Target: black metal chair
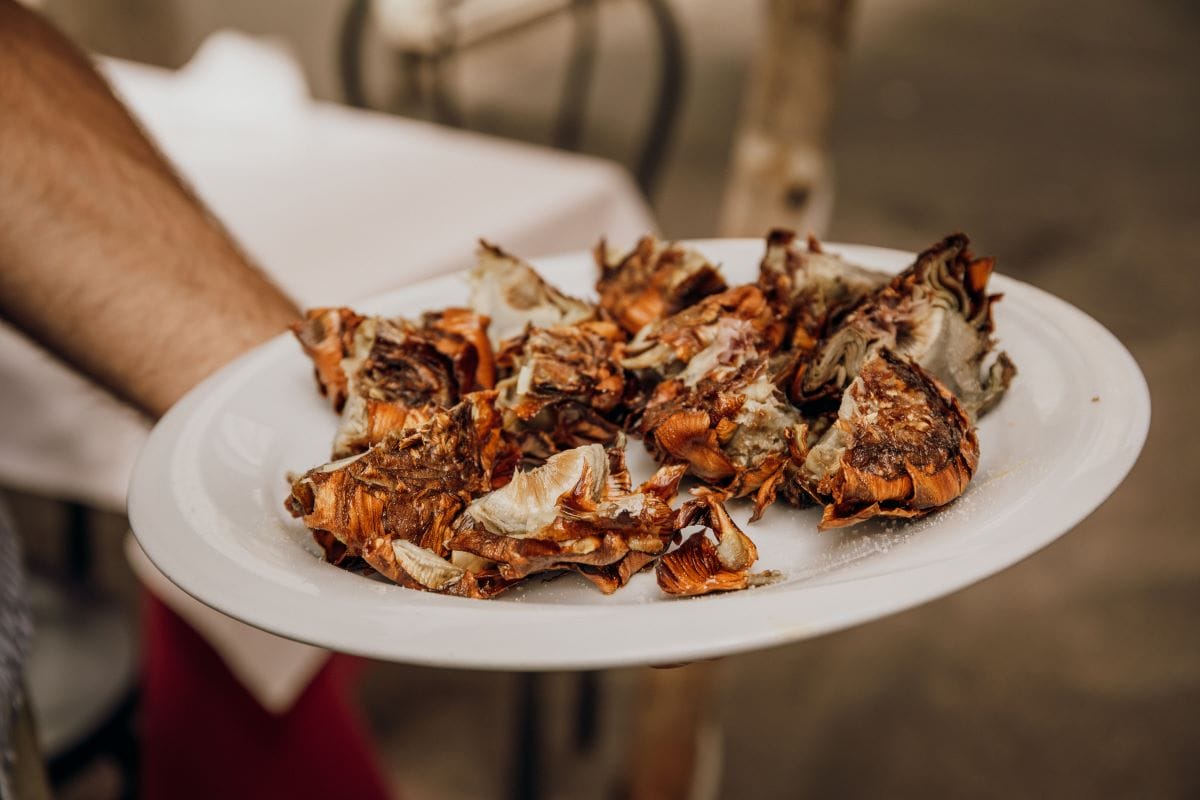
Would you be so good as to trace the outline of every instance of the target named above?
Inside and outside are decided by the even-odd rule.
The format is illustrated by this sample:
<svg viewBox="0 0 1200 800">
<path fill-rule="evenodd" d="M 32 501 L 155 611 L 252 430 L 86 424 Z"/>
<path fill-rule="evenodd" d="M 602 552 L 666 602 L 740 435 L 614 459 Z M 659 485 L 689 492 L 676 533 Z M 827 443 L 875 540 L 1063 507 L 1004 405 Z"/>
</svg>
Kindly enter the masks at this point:
<svg viewBox="0 0 1200 800">
<path fill-rule="evenodd" d="M 532 8 L 528 16 L 518 17 L 465 41 L 455 26 L 454 15 L 472 0 L 440 0 L 437 6 L 440 23 L 436 36 L 427 46 L 403 48 L 396 53 L 398 66 L 411 92 L 427 94 L 434 119 L 443 124 L 463 128 L 464 118 L 447 75 L 447 63 L 464 52 L 521 33 L 562 14 L 569 14 L 573 24 L 573 39 L 552 142 L 561 149 L 579 150 L 583 130 L 586 100 L 596 60 L 596 15 L 601 0 L 566 0 L 559 6 Z M 663 159 L 678 119 L 685 76 L 684 45 L 678 25 L 666 0 L 642 0 L 658 40 L 659 79 L 649 122 L 632 172 L 644 194 L 651 197 L 659 179 Z M 364 81 L 364 52 L 370 21 L 372 0 L 351 0 L 344 14 L 340 35 L 339 66 L 345 102 L 361 108 L 371 108 Z"/>
</svg>

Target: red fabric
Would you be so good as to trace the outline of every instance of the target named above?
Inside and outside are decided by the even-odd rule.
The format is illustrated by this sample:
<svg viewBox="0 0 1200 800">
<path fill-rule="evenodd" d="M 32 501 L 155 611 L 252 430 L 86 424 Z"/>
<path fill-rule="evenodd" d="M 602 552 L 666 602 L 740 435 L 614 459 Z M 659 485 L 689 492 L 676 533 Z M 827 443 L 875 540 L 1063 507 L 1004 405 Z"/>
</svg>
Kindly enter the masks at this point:
<svg viewBox="0 0 1200 800">
<path fill-rule="evenodd" d="M 349 688 L 364 662 L 350 656 L 334 655 L 287 714 L 276 716 L 267 711 L 238 683 L 212 648 L 187 623 L 157 599 L 147 594 L 144 610 L 141 763 L 142 796 L 148 800 L 180 800 L 222 798 L 284 798 L 298 800 L 341 797 L 368 800 L 383 800 L 390 796 L 361 719 L 349 697 Z"/>
</svg>

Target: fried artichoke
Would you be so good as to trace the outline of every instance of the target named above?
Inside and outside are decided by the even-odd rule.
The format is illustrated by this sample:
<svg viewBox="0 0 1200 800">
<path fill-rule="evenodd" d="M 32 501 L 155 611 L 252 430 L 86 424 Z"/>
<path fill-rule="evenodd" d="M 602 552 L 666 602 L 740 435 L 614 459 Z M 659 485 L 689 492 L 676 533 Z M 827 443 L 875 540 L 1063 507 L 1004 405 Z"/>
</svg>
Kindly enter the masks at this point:
<svg viewBox="0 0 1200 800">
<path fill-rule="evenodd" d="M 623 338 L 614 323 L 594 321 L 571 326 L 527 329 L 523 334 L 506 341 L 496 360 L 507 377 L 498 384 L 499 406 L 503 411 L 505 428 L 517 437 L 525 454 L 536 460 L 545 459 L 554 453 L 592 443 L 611 444 L 621 427 L 609 418 L 616 416 L 626 392 L 625 374 L 619 363 L 623 350 Z"/>
<path fill-rule="evenodd" d="M 527 326 L 547 327 L 572 325 L 599 318 L 595 306 L 564 294 L 546 282 L 530 264 L 480 239 L 477 264 L 470 274 L 471 289 L 469 304 L 476 313 L 491 318 L 488 334 L 493 345 L 497 347 L 505 340 L 523 333 Z"/>
<path fill-rule="evenodd" d="M 318 309 L 309 311 L 305 320 L 293 329 L 314 364 L 319 387 L 342 416 L 332 449 L 335 459 L 353 455 L 382 440 L 389 433 L 418 425 L 439 409 L 449 408 L 470 392 L 493 388 L 496 374 L 492 351 L 486 336 L 487 318 L 466 309 L 453 308 L 424 315 L 419 323 L 399 318 L 362 317 L 347 309 Z"/>
<path fill-rule="evenodd" d="M 784 329 L 762 291 L 753 285 L 745 285 L 706 297 L 695 305 L 642 329 L 628 344 L 622 366 L 639 374 L 640 381 L 649 386 L 667 378 L 677 378 L 689 385 L 697 383 L 713 369 L 735 370 L 748 361 L 775 352 L 781 345 Z"/>
<path fill-rule="evenodd" d="M 713 592 L 737 590 L 770 582 L 777 574 L 771 572 L 752 574 L 749 569 L 758 559 L 758 549 L 730 518 L 724 506 L 715 495 L 706 494 L 685 504 L 680 510 L 676 524 L 681 529 L 701 524 L 715 535 L 717 543 L 713 544 L 704 530 L 694 533 L 679 547 L 662 557 L 655 568 L 658 585 L 667 594 L 681 596 L 697 596 Z"/>
<path fill-rule="evenodd" d="M 502 433 L 492 391 L 470 394 L 450 410 L 434 410 L 422 424 L 411 429 L 391 433 L 368 451 L 313 469 L 294 481 L 286 508 L 305 523 L 328 556 L 359 557 L 384 576 L 401 585 L 475 597 L 493 594 L 509 584 L 492 570 L 456 572 L 454 563 L 441 568 L 431 557 L 442 560 L 451 553 L 447 543 L 457 516 L 474 498 L 508 483 L 521 454 Z M 332 539 L 341 547 L 324 547 Z"/>
<path fill-rule="evenodd" d="M 305 320 L 292 326 L 293 331 L 304 351 L 313 362 L 315 375 L 320 392 L 327 397 L 334 411 L 341 412 L 347 399 L 348 381 L 342 362 L 352 350 L 355 332 L 364 318 L 348 308 L 318 308 L 307 311 Z"/>
<path fill-rule="evenodd" d="M 666 466 L 637 490 L 632 490 L 622 443 L 608 450 L 595 443 L 557 454 L 530 472 L 518 472 L 506 486 L 474 500 L 457 520 L 447 542 L 449 549 L 470 553 L 496 565 L 501 578 L 514 581 L 548 570 L 575 569 L 608 593 L 623 585 L 629 577 L 666 549 L 674 533 L 675 514 L 669 506 L 684 470 Z"/>
<path fill-rule="evenodd" d="M 820 529 L 843 526 L 878 516 L 909 518 L 919 517 L 956 499 L 965 489 L 977 467 L 979 455 L 978 440 L 970 418 L 955 396 L 939 381 L 915 363 L 884 348 L 872 355 L 843 395 L 837 421 L 805 456 L 801 479 L 807 492 L 825 505 Z"/>
<path fill-rule="evenodd" d="M 660 461 L 686 463 L 693 475 L 733 497 L 755 493 L 755 520 L 775 497 L 775 488 L 792 454 L 788 442 L 804 433 L 804 420 L 775 386 L 779 367 L 774 353 L 780 344 L 783 330 L 762 292 L 755 286 L 743 286 L 709 297 L 694 306 L 643 330 L 627 348 L 631 354 L 622 364 L 640 375 L 649 395 L 632 416 L 630 425 Z"/>
<path fill-rule="evenodd" d="M 818 398 L 839 396 L 874 354 L 885 348 L 911 359 L 937 377 L 956 396 L 974 420 L 999 402 L 1016 371 L 1006 354 L 1000 353 L 986 370 L 983 363 L 994 347 L 992 305 L 1000 296 L 986 294 L 987 282 L 994 266 L 994 258 L 975 259 L 969 252 L 967 236 L 957 233 L 919 254 L 914 264 L 860 303 L 815 350 L 811 359 L 800 363 L 791 386 L 791 399 L 802 406 Z"/>
<path fill-rule="evenodd" d="M 801 250 L 795 246 L 795 233 L 783 230 L 772 230 L 767 237 L 767 251 L 760 265 L 760 275 L 757 284 L 788 326 L 784 346 L 800 353 L 810 353 L 826 333 L 836 325 L 845 313 L 888 282 L 890 276 L 845 261 L 840 256 L 824 252 L 816 239 L 810 236 L 807 241 L 807 250 Z"/>
<path fill-rule="evenodd" d="M 696 250 L 673 242 L 661 242 L 651 235 L 639 240 L 634 249 L 622 257 L 611 262 L 605 240 L 600 241 L 593 253 L 600 274 L 596 286 L 603 312 L 630 335 L 634 335 L 645 326 L 683 310 L 707 296 L 724 291 L 728 287 L 718 269 Z"/>
</svg>

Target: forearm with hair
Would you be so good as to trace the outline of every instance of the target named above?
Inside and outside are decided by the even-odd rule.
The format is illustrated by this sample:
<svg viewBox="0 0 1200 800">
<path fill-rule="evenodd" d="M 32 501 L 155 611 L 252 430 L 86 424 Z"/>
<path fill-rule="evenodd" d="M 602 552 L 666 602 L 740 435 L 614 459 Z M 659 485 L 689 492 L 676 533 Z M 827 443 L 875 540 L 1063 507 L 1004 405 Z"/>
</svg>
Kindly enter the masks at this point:
<svg viewBox="0 0 1200 800">
<path fill-rule="evenodd" d="M 248 262 L 220 225 L 187 190 L 117 100 L 83 54 L 41 19 L 9 0 L 0 0 L 0 314 L 59 356 L 148 413 L 158 416 L 210 372 L 250 347 L 283 330 L 299 315 L 295 305 Z"/>
</svg>

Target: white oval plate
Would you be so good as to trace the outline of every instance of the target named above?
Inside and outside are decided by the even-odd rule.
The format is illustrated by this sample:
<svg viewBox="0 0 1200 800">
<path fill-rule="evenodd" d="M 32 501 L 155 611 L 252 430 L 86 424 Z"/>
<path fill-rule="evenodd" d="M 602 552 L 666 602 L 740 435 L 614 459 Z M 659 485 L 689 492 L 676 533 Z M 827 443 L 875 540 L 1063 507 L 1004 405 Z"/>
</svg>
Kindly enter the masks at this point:
<svg viewBox="0 0 1200 800">
<path fill-rule="evenodd" d="M 759 568 L 780 570 L 785 579 L 769 587 L 692 599 L 670 599 L 659 592 L 652 573 L 642 573 L 612 596 L 604 596 L 577 575 L 533 582 L 488 602 L 418 592 L 350 573 L 323 562 L 306 529 L 284 511 L 285 475 L 326 462 L 337 421 L 315 389 L 310 363 L 290 336 L 279 336 L 222 369 L 185 397 L 155 427 L 135 469 L 129 493 L 129 514 L 136 537 L 152 561 L 182 589 L 215 609 L 278 635 L 338 650 L 384 659 L 439 666 L 539 670 L 675 663 L 787 643 L 865 622 L 950 593 L 1014 564 L 1066 532 L 1104 501 L 1132 467 L 1144 443 L 1150 416 L 1149 392 L 1134 359 L 1104 327 L 1067 303 L 1024 283 L 995 275 L 991 289 L 1006 294 L 995 310 L 998 337 L 1020 370 L 1004 401 L 980 423 L 981 463 L 965 495 L 941 512 L 911 524 L 871 522 L 844 530 L 817 533 L 818 512 L 775 505 L 758 524 L 743 526 L 760 548 Z M 410 315 L 467 301 L 467 286 L 461 274 L 413 285 L 362 304 L 359 311 Z M 722 267 L 731 283 L 754 280 L 764 245 L 760 240 L 709 240 L 692 243 Z M 573 254 L 535 262 L 547 279 L 575 295 L 590 294 L 595 269 L 588 254 Z M 912 263 L 912 254 L 870 247 L 829 245 L 852 261 L 895 272 Z M 630 465 L 638 479 L 653 467 L 640 442 L 630 440 Z M 750 508 L 742 501 L 730 505 L 738 524 L 745 524 Z"/>
</svg>

